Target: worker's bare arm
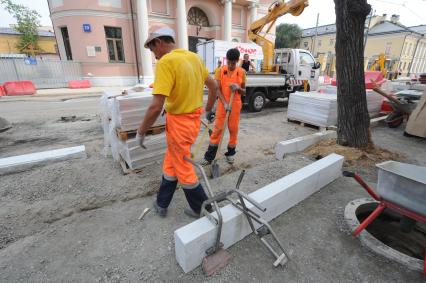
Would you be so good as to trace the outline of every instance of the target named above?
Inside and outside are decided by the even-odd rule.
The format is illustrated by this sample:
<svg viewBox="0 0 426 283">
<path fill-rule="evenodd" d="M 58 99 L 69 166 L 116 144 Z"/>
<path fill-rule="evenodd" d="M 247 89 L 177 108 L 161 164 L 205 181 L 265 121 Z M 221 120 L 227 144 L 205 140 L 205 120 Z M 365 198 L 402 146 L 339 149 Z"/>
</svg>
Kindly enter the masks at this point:
<svg viewBox="0 0 426 283">
<path fill-rule="evenodd" d="M 205 84 L 208 88 L 209 92 L 208 96 L 208 100 L 205 108 L 206 112 L 207 112 L 211 111 L 213 107 L 217 96 L 221 97 L 220 96 L 220 92 L 217 83 L 212 77 L 208 76 L 206 79 Z"/>
</svg>

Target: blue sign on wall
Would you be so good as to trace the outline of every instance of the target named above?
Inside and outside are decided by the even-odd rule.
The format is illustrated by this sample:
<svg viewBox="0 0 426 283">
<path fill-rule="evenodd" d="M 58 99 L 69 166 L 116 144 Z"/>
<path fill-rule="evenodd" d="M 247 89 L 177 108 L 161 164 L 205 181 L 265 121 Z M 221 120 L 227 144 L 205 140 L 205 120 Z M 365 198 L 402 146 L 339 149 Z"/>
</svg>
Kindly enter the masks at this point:
<svg viewBox="0 0 426 283">
<path fill-rule="evenodd" d="M 24 59 L 25 64 L 28 65 L 37 65 L 37 61 L 35 57 L 28 57 Z"/>
<path fill-rule="evenodd" d="M 86 32 L 91 32 L 91 28 L 90 24 L 83 24 L 83 31 Z"/>
</svg>

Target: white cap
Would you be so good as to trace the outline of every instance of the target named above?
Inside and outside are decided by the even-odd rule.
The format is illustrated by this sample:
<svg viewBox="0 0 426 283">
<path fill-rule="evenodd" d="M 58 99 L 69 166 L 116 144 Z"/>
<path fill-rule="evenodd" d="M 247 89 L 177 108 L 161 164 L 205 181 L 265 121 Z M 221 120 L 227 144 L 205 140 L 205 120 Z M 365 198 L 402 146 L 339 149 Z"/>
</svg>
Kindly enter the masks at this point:
<svg viewBox="0 0 426 283">
<path fill-rule="evenodd" d="M 161 27 L 151 32 L 145 42 L 144 47 L 147 48 L 149 43 L 156 38 L 163 36 L 168 36 L 173 38 L 174 41 L 175 39 L 175 34 L 174 30 L 168 27 Z"/>
</svg>

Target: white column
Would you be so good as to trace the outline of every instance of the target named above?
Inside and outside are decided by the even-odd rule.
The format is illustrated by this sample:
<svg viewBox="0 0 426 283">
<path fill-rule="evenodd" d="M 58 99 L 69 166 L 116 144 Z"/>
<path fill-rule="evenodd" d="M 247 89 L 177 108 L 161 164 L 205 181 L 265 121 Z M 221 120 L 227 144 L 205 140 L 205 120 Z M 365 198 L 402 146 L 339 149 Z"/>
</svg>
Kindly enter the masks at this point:
<svg viewBox="0 0 426 283">
<path fill-rule="evenodd" d="M 137 10 L 138 24 L 139 40 L 140 54 L 140 58 L 142 65 L 142 83 L 146 84 L 150 84 L 153 80 L 152 54 L 150 50 L 144 47 L 144 43 L 148 37 L 149 31 L 148 13 L 147 6 L 147 0 L 137 0 Z"/>
<path fill-rule="evenodd" d="M 177 0 L 177 17 L 178 41 L 178 46 L 179 48 L 188 49 L 188 45 L 187 18 L 186 8 L 185 4 L 185 0 Z"/>
<path fill-rule="evenodd" d="M 224 6 L 224 40 L 227 41 L 231 41 L 232 39 L 232 2 L 235 0 L 223 0 Z"/>
<path fill-rule="evenodd" d="M 250 17 L 250 24 L 251 24 L 255 21 L 257 20 L 257 9 L 259 8 L 259 4 L 255 2 L 253 2 L 249 5 Z"/>
</svg>

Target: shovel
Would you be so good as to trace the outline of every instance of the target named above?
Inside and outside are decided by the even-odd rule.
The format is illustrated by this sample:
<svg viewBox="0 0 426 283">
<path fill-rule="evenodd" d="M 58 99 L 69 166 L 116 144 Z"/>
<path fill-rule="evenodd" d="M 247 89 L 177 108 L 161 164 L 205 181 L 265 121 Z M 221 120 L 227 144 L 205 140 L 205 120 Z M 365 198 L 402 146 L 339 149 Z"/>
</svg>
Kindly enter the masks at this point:
<svg viewBox="0 0 426 283">
<path fill-rule="evenodd" d="M 233 99 L 236 91 L 231 86 L 232 93 L 230 98 L 229 107 L 230 109 L 227 110 L 224 124 L 222 128 L 222 131 L 220 140 L 217 151 L 215 157 L 211 165 L 211 168 L 212 178 L 216 178 L 220 177 L 220 172 L 219 165 L 217 162 L 219 158 L 220 154 L 220 151 L 224 136 L 225 136 L 225 131 L 227 127 L 229 116 L 231 112 Z"/>
</svg>

